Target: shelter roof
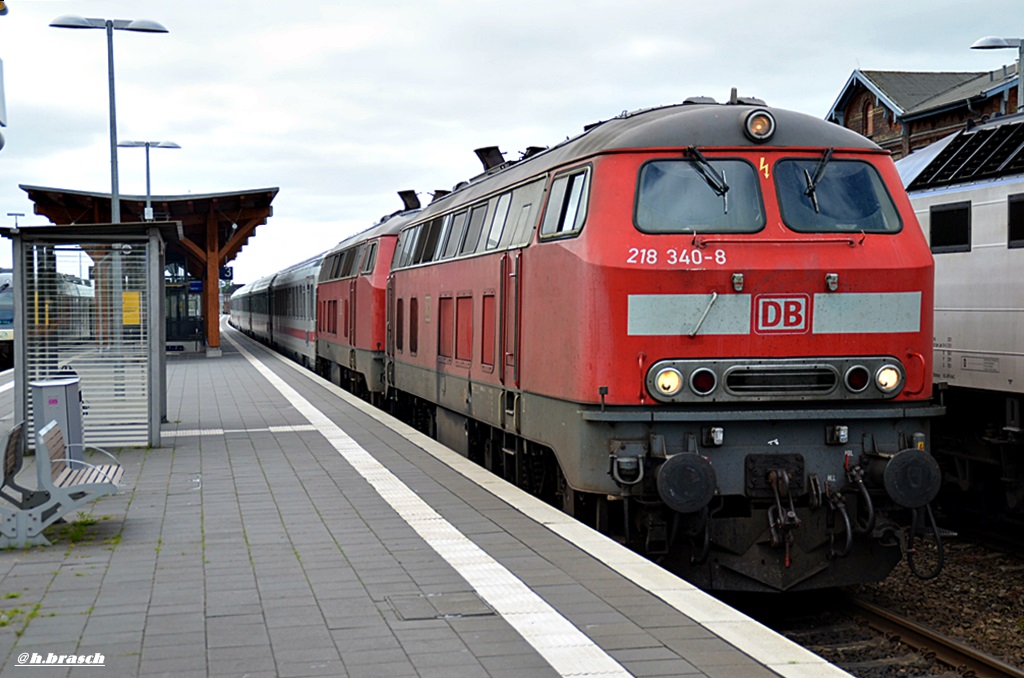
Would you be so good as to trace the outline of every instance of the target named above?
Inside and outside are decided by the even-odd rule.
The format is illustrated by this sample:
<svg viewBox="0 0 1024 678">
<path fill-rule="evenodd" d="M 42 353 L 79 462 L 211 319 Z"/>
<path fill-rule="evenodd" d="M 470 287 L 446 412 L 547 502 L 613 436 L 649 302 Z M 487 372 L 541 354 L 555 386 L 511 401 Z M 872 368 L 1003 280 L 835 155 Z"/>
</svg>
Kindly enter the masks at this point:
<svg viewBox="0 0 1024 678">
<path fill-rule="evenodd" d="M 264 224 L 273 213 L 271 203 L 279 189 L 267 188 L 204 194 L 162 195 L 149 197 L 157 220 L 181 222 L 181 240 L 186 251 L 196 254 L 206 248 L 208 229 L 212 225 L 216 228 L 218 247 L 222 264 L 231 261 L 253 234 L 256 226 Z M 78 224 L 104 224 L 110 222 L 111 193 L 34 186 L 22 184 L 21 187 L 35 204 L 34 212 L 59 225 Z M 146 196 L 121 194 L 120 198 L 122 222 L 142 222 L 146 203 Z"/>
</svg>

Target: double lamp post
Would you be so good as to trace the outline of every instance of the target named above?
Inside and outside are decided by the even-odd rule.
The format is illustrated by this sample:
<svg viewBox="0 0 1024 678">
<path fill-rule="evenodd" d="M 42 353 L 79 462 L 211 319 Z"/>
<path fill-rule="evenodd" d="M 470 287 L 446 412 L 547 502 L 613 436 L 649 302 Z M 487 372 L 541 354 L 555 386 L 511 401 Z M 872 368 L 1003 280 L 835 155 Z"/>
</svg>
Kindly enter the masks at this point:
<svg viewBox="0 0 1024 678">
<path fill-rule="evenodd" d="M 120 30 L 148 33 L 169 33 L 168 29 L 155 21 L 145 20 L 116 20 L 65 15 L 59 17 L 50 23 L 51 27 L 79 29 L 105 29 L 107 38 L 108 83 L 109 101 L 111 175 L 111 223 L 121 223 L 117 149 L 119 145 L 117 139 L 113 45 L 113 31 Z M 150 204 L 149 160 L 149 150 L 150 146 L 162 148 L 180 148 L 171 142 L 125 142 L 120 146 L 146 146 L 147 196 L 146 220 L 152 220 L 152 208 Z"/>
</svg>

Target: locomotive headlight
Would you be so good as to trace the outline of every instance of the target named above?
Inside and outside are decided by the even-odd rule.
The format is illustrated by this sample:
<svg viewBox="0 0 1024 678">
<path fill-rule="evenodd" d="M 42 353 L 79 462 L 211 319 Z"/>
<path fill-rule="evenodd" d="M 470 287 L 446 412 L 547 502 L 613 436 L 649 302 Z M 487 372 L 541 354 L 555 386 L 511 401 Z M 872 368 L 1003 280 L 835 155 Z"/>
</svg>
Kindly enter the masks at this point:
<svg viewBox="0 0 1024 678">
<path fill-rule="evenodd" d="M 660 370 L 656 375 L 654 381 L 655 386 L 661 396 L 672 397 L 678 394 L 683 386 L 684 380 L 680 371 L 672 367 L 667 367 Z"/>
<path fill-rule="evenodd" d="M 769 141 L 775 132 L 776 124 L 773 116 L 768 111 L 761 109 L 753 111 L 746 116 L 744 126 L 745 133 L 753 142 L 762 143 Z"/>
<path fill-rule="evenodd" d="M 875 381 L 878 388 L 884 393 L 891 393 L 898 389 L 901 385 L 902 377 L 900 370 L 896 367 L 892 365 L 884 365 L 876 372 Z"/>
</svg>

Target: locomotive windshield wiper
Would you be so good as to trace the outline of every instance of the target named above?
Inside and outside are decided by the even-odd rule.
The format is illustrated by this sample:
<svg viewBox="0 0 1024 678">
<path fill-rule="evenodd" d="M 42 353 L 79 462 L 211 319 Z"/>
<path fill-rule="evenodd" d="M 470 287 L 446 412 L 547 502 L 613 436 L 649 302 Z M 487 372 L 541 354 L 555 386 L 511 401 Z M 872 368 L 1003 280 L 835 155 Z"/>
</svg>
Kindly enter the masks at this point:
<svg viewBox="0 0 1024 678">
<path fill-rule="evenodd" d="M 688 155 L 692 159 L 694 168 L 701 176 L 708 185 L 715 193 L 723 198 L 724 213 L 729 214 L 728 195 L 729 188 L 724 175 L 719 172 L 698 150 L 695 146 L 690 146 L 687 150 Z"/>
<path fill-rule="evenodd" d="M 805 195 L 811 198 L 813 208 L 816 213 L 820 212 L 819 206 L 815 190 L 818 183 L 823 176 L 827 165 L 830 161 L 834 151 L 833 147 L 825 150 L 815 169 L 813 176 L 805 168 L 804 173 L 807 187 L 806 188 Z"/>
</svg>

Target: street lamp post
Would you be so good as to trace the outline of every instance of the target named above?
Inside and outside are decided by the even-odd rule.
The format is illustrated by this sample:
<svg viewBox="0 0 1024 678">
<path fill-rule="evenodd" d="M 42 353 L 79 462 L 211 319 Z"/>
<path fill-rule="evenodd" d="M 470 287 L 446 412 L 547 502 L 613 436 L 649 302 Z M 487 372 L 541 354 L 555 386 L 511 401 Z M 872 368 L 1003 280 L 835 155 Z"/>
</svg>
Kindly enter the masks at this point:
<svg viewBox="0 0 1024 678">
<path fill-rule="evenodd" d="M 147 20 L 114 20 L 98 18 L 87 18 L 71 15 L 63 15 L 49 23 L 50 27 L 82 29 L 105 29 L 107 38 L 108 78 L 110 133 L 111 173 L 111 223 L 120 223 L 120 202 L 117 157 L 117 143 L 113 48 L 113 30 L 120 30 L 153 33 L 167 33 L 168 29 L 156 22 Z"/>
<path fill-rule="evenodd" d="M 119 147 L 145 147 L 146 187 L 146 203 L 144 213 L 144 221 L 154 221 L 153 210 L 151 204 L 150 158 L 150 148 L 182 148 L 178 144 L 168 141 L 126 141 L 118 143 Z"/>
<path fill-rule="evenodd" d="M 1017 90 L 1017 112 L 1024 110 L 1024 101 L 1022 101 L 1022 95 L 1024 95 L 1024 78 L 1022 78 L 1021 68 L 1024 63 L 1024 40 L 1017 38 L 1002 38 L 993 36 L 989 36 L 978 40 L 971 45 L 971 49 L 1005 49 L 1012 48 L 1018 50 L 1017 71 L 1017 77 L 1018 81 Z"/>
</svg>

